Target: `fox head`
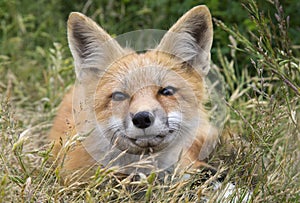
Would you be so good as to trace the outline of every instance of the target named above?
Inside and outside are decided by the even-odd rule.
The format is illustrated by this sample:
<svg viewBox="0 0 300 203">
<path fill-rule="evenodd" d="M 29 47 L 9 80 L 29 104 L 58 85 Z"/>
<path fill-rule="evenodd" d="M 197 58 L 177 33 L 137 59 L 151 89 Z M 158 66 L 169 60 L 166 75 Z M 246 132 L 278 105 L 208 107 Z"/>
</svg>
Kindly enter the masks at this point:
<svg viewBox="0 0 300 203">
<path fill-rule="evenodd" d="M 91 19 L 79 13 L 71 13 L 68 22 L 68 40 L 70 49 L 74 59 L 79 91 L 75 92 L 73 101 L 77 102 L 74 108 L 76 125 L 82 132 L 91 130 L 94 138 L 85 140 L 88 151 L 99 158 L 104 157 L 107 150 L 117 149 L 121 152 L 125 151 L 129 154 L 133 155 L 163 153 L 171 159 L 175 160 L 183 150 L 187 152 L 192 145 L 201 145 L 209 135 L 209 122 L 203 106 L 206 96 L 204 78 L 210 67 L 210 52 L 213 36 L 213 27 L 210 13 L 206 6 L 197 6 L 189 11 L 176 22 L 164 36 L 156 48 L 140 54 L 123 47 Z"/>
</svg>

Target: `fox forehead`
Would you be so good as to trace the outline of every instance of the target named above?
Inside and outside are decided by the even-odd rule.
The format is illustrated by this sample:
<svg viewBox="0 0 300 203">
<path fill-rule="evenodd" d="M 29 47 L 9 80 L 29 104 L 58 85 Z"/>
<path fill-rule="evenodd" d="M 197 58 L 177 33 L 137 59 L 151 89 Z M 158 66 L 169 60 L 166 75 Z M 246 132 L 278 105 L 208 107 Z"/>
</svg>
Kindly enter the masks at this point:
<svg viewBox="0 0 300 203">
<path fill-rule="evenodd" d="M 139 54 L 135 53 L 129 54 L 116 61 L 108 67 L 100 80 L 99 86 L 102 86 L 109 89 L 114 88 L 115 90 L 126 91 L 130 91 L 135 92 L 141 88 L 149 86 L 165 87 L 168 86 L 180 86 L 182 87 L 188 84 L 192 86 L 194 85 L 197 90 L 202 89 L 202 79 L 201 75 L 196 72 L 192 67 L 187 67 L 189 71 L 184 70 L 183 66 L 190 66 L 185 64 L 179 59 L 169 54 L 163 52 L 155 51 L 150 51 L 143 54 Z"/>
</svg>

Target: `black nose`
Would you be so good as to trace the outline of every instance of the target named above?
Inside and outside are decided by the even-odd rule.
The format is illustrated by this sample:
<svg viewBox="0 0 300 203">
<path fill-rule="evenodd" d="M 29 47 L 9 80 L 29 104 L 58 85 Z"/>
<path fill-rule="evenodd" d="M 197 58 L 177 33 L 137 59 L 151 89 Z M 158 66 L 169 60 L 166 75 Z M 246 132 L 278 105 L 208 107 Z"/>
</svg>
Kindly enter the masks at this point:
<svg viewBox="0 0 300 203">
<path fill-rule="evenodd" d="M 147 128 L 152 125 L 154 121 L 154 117 L 151 113 L 146 111 L 141 111 L 143 112 L 139 112 L 135 114 L 132 120 L 133 124 L 138 128 L 144 129 Z"/>
</svg>

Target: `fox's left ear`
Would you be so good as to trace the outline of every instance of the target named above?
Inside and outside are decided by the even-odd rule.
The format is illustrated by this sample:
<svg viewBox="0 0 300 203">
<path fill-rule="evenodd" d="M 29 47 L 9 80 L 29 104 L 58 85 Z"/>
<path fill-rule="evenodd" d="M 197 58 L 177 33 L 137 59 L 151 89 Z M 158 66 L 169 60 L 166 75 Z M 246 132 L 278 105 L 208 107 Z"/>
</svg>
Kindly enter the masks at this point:
<svg viewBox="0 0 300 203">
<path fill-rule="evenodd" d="M 213 37 L 213 28 L 211 16 L 209 9 L 205 6 L 201 5 L 202 6 L 197 6 L 191 9 L 176 22 L 165 35 L 158 46 L 156 50 L 167 52 L 180 58 L 185 62 L 189 63 L 193 67 L 197 69 L 200 73 L 206 75 L 210 68 L 210 50 L 212 45 Z"/>
</svg>

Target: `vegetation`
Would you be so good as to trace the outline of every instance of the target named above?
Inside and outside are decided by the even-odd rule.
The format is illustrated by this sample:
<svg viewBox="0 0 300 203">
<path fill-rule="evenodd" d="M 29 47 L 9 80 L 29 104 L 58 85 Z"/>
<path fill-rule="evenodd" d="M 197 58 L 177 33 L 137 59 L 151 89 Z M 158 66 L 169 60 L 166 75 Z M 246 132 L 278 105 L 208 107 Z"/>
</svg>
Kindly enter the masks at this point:
<svg viewBox="0 0 300 203">
<path fill-rule="evenodd" d="M 104 0 L 98 1 L 42 1 L 1 0 L 0 5 L 0 183 L 0 202 L 40 202 L 53 201 L 120 202 L 132 201 L 139 196 L 140 200 L 147 202 L 198 201 L 205 196 L 211 196 L 211 202 L 217 201 L 220 193 L 211 190 L 210 182 L 214 177 L 200 184 L 203 173 L 191 174 L 192 178 L 178 182 L 179 177 L 171 177 L 162 181 L 152 174 L 139 181 L 132 182 L 125 180 L 120 182 L 114 176 L 112 172 L 99 169 L 96 174 L 84 183 L 77 183 L 67 186 L 60 184 L 59 173 L 49 161 L 51 145 L 45 143 L 45 138 L 56 110 L 64 94 L 74 81 L 74 74 L 72 60 L 67 44 L 66 35 L 66 21 L 70 11 L 80 11 L 89 15 L 111 34 L 117 35 L 129 31 L 148 28 L 167 29 L 186 11 L 197 4 L 193 1 L 172 1 L 168 0 L 142 1 L 131 0 L 113 1 Z M 220 69 L 226 84 L 226 103 L 228 110 L 225 126 L 236 152 L 227 157 L 222 146 L 216 150 L 216 154 L 222 154 L 226 158 L 220 163 L 219 171 L 228 171 L 224 182 L 234 181 L 237 189 L 253 191 L 251 202 L 300 202 L 300 63 L 299 56 L 300 34 L 300 23 L 299 16 L 300 2 L 296 0 L 278 2 L 278 0 L 260 1 L 249 0 L 241 1 L 232 1 L 204 0 L 199 3 L 208 5 L 214 17 L 215 35 L 212 56 L 214 62 Z M 209 161 L 213 162 L 219 158 L 212 156 Z"/>
</svg>

